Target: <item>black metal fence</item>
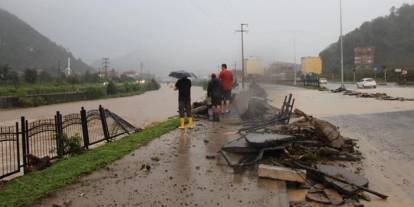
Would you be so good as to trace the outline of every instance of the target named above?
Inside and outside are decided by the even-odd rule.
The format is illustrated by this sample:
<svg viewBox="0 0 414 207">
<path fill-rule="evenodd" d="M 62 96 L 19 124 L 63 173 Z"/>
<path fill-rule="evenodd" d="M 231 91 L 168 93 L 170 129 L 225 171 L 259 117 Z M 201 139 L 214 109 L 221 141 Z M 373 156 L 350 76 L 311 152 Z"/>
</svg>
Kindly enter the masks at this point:
<svg viewBox="0 0 414 207">
<path fill-rule="evenodd" d="M 21 117 L 20 123 L 16 122 L 14 126 L 0 126 L 0 179 L 7 177 L 20 172 L 25 172 L 30 163 L 27 155 L 32 155 L 39 158 L 48 157 L 52 159 L 63 157 L 71 152 L 66 149 L 64 140 L 68 138 L 75 139 L 79 142 L 82 148 L 87 149 L 92 145 L 105 141 L 109 142 L 113 139 L 121 135 L 138 131 L 138 129 L 114 113 L 100 106 L 98 110 L 94 110 L 86 111 L 83 107 L 79 113 L 63 115 L 58 111 L 53 119 L 45 119 L 33 121 L 28 121 L 25 117 Z"/>
</svg>

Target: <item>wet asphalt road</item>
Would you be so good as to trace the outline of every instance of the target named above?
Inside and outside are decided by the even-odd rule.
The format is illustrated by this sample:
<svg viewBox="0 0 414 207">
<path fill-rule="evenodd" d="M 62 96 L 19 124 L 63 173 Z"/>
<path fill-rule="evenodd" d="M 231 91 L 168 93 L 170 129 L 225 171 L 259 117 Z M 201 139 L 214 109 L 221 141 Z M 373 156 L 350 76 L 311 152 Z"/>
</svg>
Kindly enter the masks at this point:
<svg viewBox="0 0 414 207">
<path fill-rule="evenodd" d="M 217 151 L 226 143 L 237 137 L 224 135 L 229 131 L 235 130 L 230 126 L 225 128 L 218 124 L 204 121 L 199 121 L 193 131 L 189 130 L 185 131 L 177 130 L 167 134 L 103 169 L 82 178 L 79 184 L 73 185 L 58 191 L 32 206 L 140 206 L 279 206 L 280 201 L 279 196 L 287 193 L 280 191 L 281 182 L 275 181 L 258 179 L 253 170 L 240 174 L 235 174 L 232 168 L 228 167 L 224 160 L 217 155 Z M 147 164 L 151 166 L 151 171 L 141 170 L 142 164 Z M 206 155 L 217 156 L 217 159 L 207 159 Z"/>
<path fill-rule="evenodd" d="M 414 206 L 414 110 L 410 111 L 392 112 L 387 113 L 334 116 L 326 119 L 341 127 L 341 132 L 345 135 L 359 140 L 360 149 L 366 158 L 363 162 L 365 174 L 370 179 L 370 187 L 391 196 L 387 202 L 380 201 L 374 196 L 372 196 L 373 202 L 367 203 L 367 206 Z"/>
<path fill-rule="evenodd" d="M 205 155 L 214 155 L 223 144 L 235 137 L 225 133 L 236 129 L 237 125 L 229 124 L 225 127 L 214 123 L 206 122 L 199 122 L 193 132 L 187 131 L 183 133 L 177 130 L 165 135 L 105 168 L 82 178 L 80 183 L 64 188 L 37 202 L 34 206 L 52 206 L 56 204 L 62 206 L 277 206 L 280 201 L 278 196 L 282 194 L 279 182 L 257 179 L 254 173 L 236 174 L 219 158 L 215 160 L 206 159 Z M 372 202 L 366 203 L 366 206 L 414 206 L 414 181 L 413 177 L 414 167 L 414 102 L 397 102 L 381 101 L 373 99 L 362 99 L 324 92 L 281 86 L 266 86 L 270 96 L 276 106 L 286 94 L 293 93 L 297 101 L 297 107 L 311 114 L 328 120 L 339 126 L 344 136 L 355 138 L 359 140 L 360 149 L 365 157 L 363 173 L 369 178 L 371 188 L 390 195 L 389 200 L 384 202 L 372 196 Z M 152 165 L 151 172 L 139 170 L 144 163 Z M 153 157 L 159 157 L 160 161 L 154 161 Z"/>
</svg>

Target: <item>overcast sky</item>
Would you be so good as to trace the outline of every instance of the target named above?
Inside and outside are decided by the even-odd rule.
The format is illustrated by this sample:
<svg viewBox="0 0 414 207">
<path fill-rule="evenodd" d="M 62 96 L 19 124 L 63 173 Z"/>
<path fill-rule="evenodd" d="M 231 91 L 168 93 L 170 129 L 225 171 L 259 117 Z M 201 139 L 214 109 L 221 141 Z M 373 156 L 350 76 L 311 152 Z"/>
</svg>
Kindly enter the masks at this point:
<svg viewBox="0 0 414 207">
<path fill-rule="evenodd" d="M 231 64 L 236 61 L 240 62 L 240 34 L 233 32 L 240 27 L 240 23 L 248 23 L 249 33 L 245 35 L 246 56 L 259 56 L 268 63 L 274 61 L 293 61 L 293 37 L 296 36 L 297 48 L 297 62 L 301 56 L 314 56 L 339 37 L 339 0 L 174 0 L 0 0 L 0 6 L 21 18 L 47 37 L 68 49 L 88 63 L 94 62 L 105 56 L 115 60 L 129 54 L 129 67 L 139 66 L 141 60 L 147 68 L 156 67 L 163 72 L 177 68 L 190 68 L 195 71 L 207 71 L 216 69 L 217 65 L 223 62 Z M 414 0 L 343 0 L 344 24 L 344 31 L 349 32 L 364 22 L 379 16 L 387 15 L 392 6 L 398 7 L 405 3 L 414 3 Z"/>
</svg>

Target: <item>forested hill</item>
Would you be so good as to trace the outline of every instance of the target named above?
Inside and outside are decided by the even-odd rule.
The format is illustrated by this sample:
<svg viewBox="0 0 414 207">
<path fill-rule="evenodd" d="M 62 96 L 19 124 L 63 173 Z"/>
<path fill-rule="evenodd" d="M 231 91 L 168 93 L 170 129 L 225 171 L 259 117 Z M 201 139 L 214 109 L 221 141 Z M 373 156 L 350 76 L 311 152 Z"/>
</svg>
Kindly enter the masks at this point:
<svg viewBox="0 0 414 207">
<path fill-rule="evenodd" d="M 375 65 L 381 66 L 383 65 L 388 68 L 401 67 L 407 67 L 411 69 L 414 67 L 414 5 L 409 5 L 407 4 L 398 9 L 392 8 L 391 13 L 387 16 L 377 18 L 369 22 L 365 22 L 358 28 L 344 36 L 344 62 L 346 70 L 351 70 L 354 62 L 354 53 L 353 51 L 355 47 L 375 47 Z M 340 63 L 340 46 L 339 41 L 331 45 L 320 53 L 323 60 L 324 72 L 327 72 L 339 69 Z"/>
<path fill-rule="evenodd" d="M 22 70 L 27 68 L 40 69 L 44 69 L 52 73 L 56 73 L 58 66 L 58 61 L 61 61 L 61 69 L 65 68 L 68 56 L 72 58 L 71 67 L 74 71 L 80 71 L 93 70 L 90 66 L 86 64 L 79 59 L 75 59 L 72 54 L 62 47 L 53 42 L 38 32 L 29 25 L 14 15 L 0 8 L 0 65 L 4 65 L 8 64 L 12 69 Z"/>
</svg>

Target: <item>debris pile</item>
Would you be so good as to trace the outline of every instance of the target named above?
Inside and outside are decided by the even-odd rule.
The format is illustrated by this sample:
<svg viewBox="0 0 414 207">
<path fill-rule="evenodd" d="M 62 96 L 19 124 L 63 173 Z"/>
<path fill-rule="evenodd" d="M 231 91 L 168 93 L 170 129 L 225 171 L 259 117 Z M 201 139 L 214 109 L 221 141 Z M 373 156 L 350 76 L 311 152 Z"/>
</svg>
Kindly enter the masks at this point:
<svg viewBox="0 0 414 207">
<path fill-rule="evenodd" d="M 374 98 L 380 100 L 399 101 L 414 101 L 414 98 L 396 97 L 387 95 L 386 93 L 370 93 L 362 92 L 351 90 L 347 90 L 344 88 L 340 87 L 340 88 L 333 90 L 330 91 L 333 93 L 342 93 L 343 95 L 354 96 L 360 98 Z"/>
<path fill-rule="evenodd" d="M 192 107 L 192 115 L 193 113 L 196 117 L 203 118 L 208 118 L 208 103 L 205 99 L 205 101 L 197 102 L 193 102 Z"/>
<path fill-rule="evenodd" d="M 39 171 L 44 169 L 50 166 L 51 162 L 49 161 L 51 160 L 49 156 L 46 156 L 42 158 L 40 158 L 34 155 L 30 154 L 27 156 L 28 160 L 28 166 L 26 170 L 29 172 Z"/>
<path fill-rule="evenodd" d="M 342 136 L 337 127 L 330 122 L 313 117 L 295 108 L 293 113 L 296 117 L 294 122 L 261 122 L 252 127 L 242 128 L 239 132 L 241 137 L 223 146 L 220 153 L 230 166 L 236 169 L 251 166 L 258 166 L 258 176 L 298 184 L 302 187 L 307 188 L 307 200 L 325 204 L 339 205 L 345 202 L 355 202 L 360 199 L 369 200 L 369 197 L 363 192 L 368 192 L 386 200 L 387 196 L 374 191 L 368 188 L 368 179 L 358 174 L 361 168 L 350 170 L 343 166 L 351 166 L 344 162 L 359 162 L 363 157 L 357 149 L 356 140 Z M 289 121 L 293 105 L 291 96 L 286 98 L 281 110 L 286 111 L 284 115 Z M 273 120 L 283 117 L 278 112 Z"/>
<path fill-rule="evenodd" d="M 354 96 L 361 98 L 374 98 L 380 100 L 401 101 L 414 101 L 414 98 L 395 97 L 387 95 L 386 93 L 367 93 L 350 90 L 347 90 L 343 92 L 343 95 Z"/>
</svg>

